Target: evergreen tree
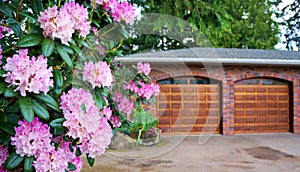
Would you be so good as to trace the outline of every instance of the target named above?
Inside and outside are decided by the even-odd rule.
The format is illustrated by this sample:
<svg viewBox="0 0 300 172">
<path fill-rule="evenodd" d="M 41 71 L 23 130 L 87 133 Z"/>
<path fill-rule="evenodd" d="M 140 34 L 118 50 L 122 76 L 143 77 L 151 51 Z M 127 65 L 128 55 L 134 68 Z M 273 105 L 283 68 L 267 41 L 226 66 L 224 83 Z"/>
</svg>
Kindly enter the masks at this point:
<svg viewBox="0 0 300 172">
<path fill-rule="evenodd" d="M 195 38 L 198 46 L 207 46 L 207 44 L 203 42 L 203 34 L 210 41 L 213 47 L 240 48 L 263 49 L 273 49 L 279 40 L 277 36 L 278 32 L 278 25 L 271 17 L 274 12 L 270 10 L 272 5 L 269 1 L 261 0 L 249 0 L 245 1 L 235 0 L 154 0 L 132 0 L 132 2 L 142 7 L 144 13 L 159 13 L 174 16 L 182 19 L 191 24 L 185 28 L 179 27 L 181 31 L 177 33 L 184 35 L 188 29 L 193 30 L 192 34 Z M 127 53 L 133 53 L 144 50 L 155 49 L 173 49 L 185 47 L 179 40 L 175 41 L 171 39 L 162 38 L 160 33 L 160 36 L 147 35 L 139 36 L 126 42 L 124 47 L 136 47 L 134 51 Z M 157 33 L 165 26 L 170 32 L 174 32 L 173 28 L 169 26 L 165 23 L 160 26 L 153 26 Z M 165 47 L 161 45 L 163 41 Z M 197 32 L 198 29 L 202 32 Z"/>
</svg>

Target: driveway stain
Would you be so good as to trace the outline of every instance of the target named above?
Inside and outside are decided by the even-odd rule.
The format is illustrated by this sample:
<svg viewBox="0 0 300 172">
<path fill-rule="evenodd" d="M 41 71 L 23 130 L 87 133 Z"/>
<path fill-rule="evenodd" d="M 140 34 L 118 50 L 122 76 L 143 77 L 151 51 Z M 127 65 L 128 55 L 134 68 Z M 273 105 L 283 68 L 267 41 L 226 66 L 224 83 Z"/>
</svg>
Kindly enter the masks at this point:
<svg viewBox="0 0 300 172">
<path fill-rule="evenodd" d="M 270 160 L 279 160 L 283 158 L 295 158 L 294 156 L 284 152 L 274 149 L 271 148 L 266 146 L 259 146 L 257 147 L 256 147 L 244 149 L 248 154 L 254 157 L 259 159 Z"/>
</svg>

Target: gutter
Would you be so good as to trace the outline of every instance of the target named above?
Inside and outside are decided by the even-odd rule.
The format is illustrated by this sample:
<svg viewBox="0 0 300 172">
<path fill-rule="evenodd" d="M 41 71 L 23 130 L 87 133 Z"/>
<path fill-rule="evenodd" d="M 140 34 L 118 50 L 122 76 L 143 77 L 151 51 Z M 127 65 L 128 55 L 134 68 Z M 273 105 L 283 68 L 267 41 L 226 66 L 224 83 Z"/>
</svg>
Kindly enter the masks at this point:
<svg viewBox="0 0 300 172">
<path fill-rule="evenodd" d="M 154 64 L 162 64 L 160 63 L 169 64 L 183 63 L 192 64 L 203 64 L 207 65 L 212 64 L 220 65 L 218 64 L 227 65 L 246 65 L 267 66 L 273 66 L 292 67 L 296 67 L 300 66 L 300 60 L 292 60 L 270 59 L 248 59 L 226 58 L 178 58 L 176 57 L 172 58 L 168 58 L 162 57 L 164 58 L 152 57 L 147 58 L 145 57 L 117 57 L 119 58 L 115 58 L 120 61 L 124 64 L 130 64 L 140 62 L 138 61 L 144 62 L 148 62 Z"/>
</svg>

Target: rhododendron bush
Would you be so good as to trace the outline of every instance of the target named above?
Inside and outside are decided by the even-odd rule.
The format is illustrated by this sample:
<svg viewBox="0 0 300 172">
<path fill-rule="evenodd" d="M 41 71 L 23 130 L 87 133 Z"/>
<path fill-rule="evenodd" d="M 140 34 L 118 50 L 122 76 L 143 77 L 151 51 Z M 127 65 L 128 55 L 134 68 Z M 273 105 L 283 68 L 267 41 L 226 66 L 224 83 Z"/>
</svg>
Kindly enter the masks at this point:
<svg viewBox="0 0 300 172">
<path fill-rule="evenodd" d="M 82 167 L 81 155 L 86 154 L 87 161 L 91 167 L 96 156 L 102 155 L 109 146 L 114 130 L 128 129 L 134 121 L 133 113 L 144 112 L 142 104 L 150 104 L 159 93 L 159 86 L 152 82 L 149 76 L 151 69 L 148 63 L 139 63 L 131 68 L 120 67 L 120 62 L 116 61 L 116 57 L 123 54 L 119 49 L 122 45 L 119 38 L 126 39 L 128 34 L 125 29 L 126 25 L 133 24 L 135 19 L 133 6 L 129 2 L 116 0 L 66 1 L 55 0 L 51 1 L 33 0 L 9 0 L 0 2 L 0 155 L 0 171 L 23 169 L 27 171 L 80 171 Z M 113 35 L 112 39 L 109 35 Z"/>
</svg>

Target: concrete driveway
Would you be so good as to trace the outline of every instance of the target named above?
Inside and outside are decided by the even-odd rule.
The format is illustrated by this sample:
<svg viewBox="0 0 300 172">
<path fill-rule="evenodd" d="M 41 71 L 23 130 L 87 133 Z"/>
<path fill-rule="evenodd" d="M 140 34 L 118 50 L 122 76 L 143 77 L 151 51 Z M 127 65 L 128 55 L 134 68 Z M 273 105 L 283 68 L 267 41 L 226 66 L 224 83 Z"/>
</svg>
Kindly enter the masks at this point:
<svg viewBox="0 0 300 172">
<path fill-rule="evenodd" d="M 160 143 L 154 146 L 144 147 L 140 147 L 128 150 L 120 150 L 116 151 L 108 150 L 103 156 L 96 158 L 94 167 L 90 169 L 85 161 L 82 171 L 123 172 L 137 172 L 141 171 L 158 172 L 184 172 L 219 171 L 241 172 L 245 171 L 266 172 L 270 171 L 274 172 L 278 171 L 283 172 L 287 171 L 291 172 L 296 171 L 300 171 L 300 135 L 287 133 L 285 134 L 269 134 L 247 135 L 221 136 L 217 135 L 211 136 L 162 136 Z"/>
</svg>

